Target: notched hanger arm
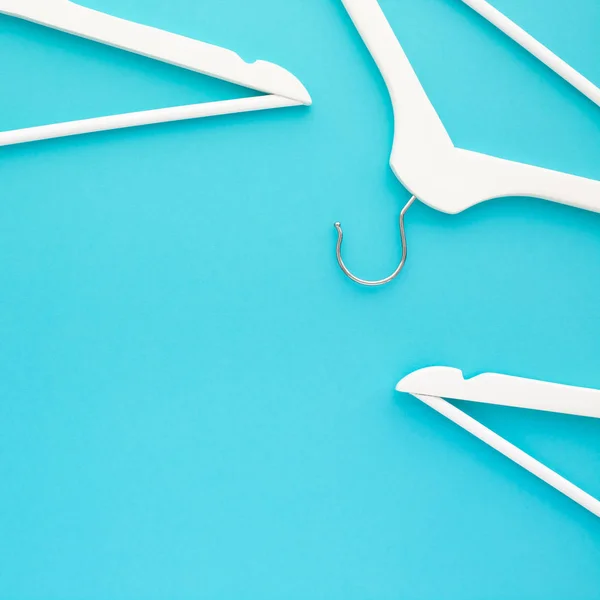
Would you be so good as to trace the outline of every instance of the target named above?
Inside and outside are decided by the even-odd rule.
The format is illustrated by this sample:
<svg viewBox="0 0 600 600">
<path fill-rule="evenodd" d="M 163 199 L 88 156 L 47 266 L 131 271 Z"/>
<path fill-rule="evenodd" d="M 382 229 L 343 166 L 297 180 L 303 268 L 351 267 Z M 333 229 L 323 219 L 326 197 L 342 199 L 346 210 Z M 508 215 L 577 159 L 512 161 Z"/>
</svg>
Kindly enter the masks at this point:
<svg viewBox="0 0 600 600">
<path fill-rule="evenodd" d="M 481 374 L 467 380 L 459 369 L 449 367 L 435 366 L 418 370 L 408 375 L 398 383 L 397 390 L 407 393 L 441 397 L 452 399 L 545 411 L 596 418 L 600 418 L 600 390 L 572 386 L 494 373 Z"/>
<path fill-rule="evenodd" d="M 109 15 L 74 3 L 69 0 L 0 0 L 0 13 L 30 21 L 38 24 L 144 56 L 262 92 L 281 96 L 301 104 L 311 105 L 311 97 L 300 81 L 288 71 L 272 63 L 259 61 L 249 64 L 231 50 Z"/>
<path fill-rule="evenodd" d="M 0 0 L 0 13 L 19 18 L 182 68 L 187 69 L 265 93 L 265 95 L 128 113 L 0 132 L 0 146 L 4 146 L 96 132 L 205 117 L 312 104 L 310 96 L 300 81 L 288 71 L 272 63 L 260 61 L 250 64 L 245 62 L 233 51 L 151 27 L 108 15 L 79 5 L 69 0 Z"/>
<path fill-rule="evenodd" d="M 409 393 L 534 475 L 550 485 L 600 518 L 600 501 L 480 423 L 443 398 L 447 398 L 561 413 L 580 416 L 600 418 L 600 390 L 589 389 L 491 373 L 479 375 L 466 380 L 459 369 L 435 366 L 418 370 L 404 377 L 396 386 L 397 391 Z"/>
</svg>

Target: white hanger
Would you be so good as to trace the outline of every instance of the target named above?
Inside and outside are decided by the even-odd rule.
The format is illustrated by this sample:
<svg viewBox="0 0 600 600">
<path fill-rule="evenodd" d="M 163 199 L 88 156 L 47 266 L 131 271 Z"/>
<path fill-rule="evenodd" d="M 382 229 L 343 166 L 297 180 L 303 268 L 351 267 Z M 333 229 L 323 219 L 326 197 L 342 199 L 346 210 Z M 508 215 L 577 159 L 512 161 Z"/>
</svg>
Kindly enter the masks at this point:
<svg viewBox="0 0 600 600">
<path fill-rule="evenodd" d="M 396 389 L 401 392 L 409 393 L 469 432 L 596 515 L 600 518 L 600 502 L 558 474 L 445 400 L 446 398 L 560 413 L 588 417 L 600 418 L 600 390 L 595 390 L 491 373 L 479 375 L 471 379 L 465 380 L 460 370 L 447 367 L 429 367 L 414 372 L 408 375 L 397 384 Z"/>
<path fill-rule="evenodd" d="M 268 95 L 124 114 L 17 130 L 0 133 L 0 146 L 86 133 L 150 124 L 241 112 L 311 104 L 311 97 L 298 79 L 289 72 L 273 63 L 258 61 L 251 64 L 245 62 L 236 54 L 230 50 L 108 15 L 76 4 L 68 0 L 0 0 L 0 13 L 19 18 L 81 37 L 262 92 Z"/>
<path fill-rule="evenodd" d="M 455 214 L 486 200 L 510 196 L 528 196 L 556 202 L 600 213 L 600 181 L 499 158 L 459 148 L 455 146 L 424 90 L 390 25 L 376 0 L 341 0 L 382 73 L 391 97 L 395 120 L 395 132 L 390 164 L 398 179 L 413 196 L 401 214 L 400 225 L 403 248 L 402 262 L 392 276 L 378 281 L 366 281 L 352 275 L 345 266 L 341 257 L 342 230 L 340 224 L 336 223 L 338 231 L 337 255 L 340 266 L 349 277 L 364 285 L 380 285 L 393 279 L 400 271 L 406 258 L 403 219 L 407 208 L 417 199 L 435 209 L 446 213 Z"/>
</svg>

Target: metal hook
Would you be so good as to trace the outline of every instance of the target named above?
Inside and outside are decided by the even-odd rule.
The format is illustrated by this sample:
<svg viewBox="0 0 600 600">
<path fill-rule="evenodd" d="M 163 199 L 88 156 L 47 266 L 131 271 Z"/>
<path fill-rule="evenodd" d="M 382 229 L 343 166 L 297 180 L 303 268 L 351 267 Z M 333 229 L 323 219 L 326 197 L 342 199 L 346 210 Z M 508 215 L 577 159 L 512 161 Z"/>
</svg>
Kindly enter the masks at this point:
<svg viewBox="0 0 600 600">
<path fill-rule="evenodd" d="M 338 264 L 347 277 L 360 285 L 372 287 L 384 285 L 396 278 L 402 270 L 405 264 L 407 256 L 407 245 L 404 224 L 404 218 L 407 211 L 417 198 L 413 195 L 403 208 L 400 214 L 399 221 L 399 225 L 402 248 L 402 255 L 400 263 L 394 272 L 389 276 L 383 279 L 372 281 L 361 279 L 352 274 L 345 265 L 341 255 L 341 250 L 343 238 L 343 233 L 340 222 L 336 222 L 334 225 L 338 233 L 338 237 L 336 251 Z"/>
</svg>

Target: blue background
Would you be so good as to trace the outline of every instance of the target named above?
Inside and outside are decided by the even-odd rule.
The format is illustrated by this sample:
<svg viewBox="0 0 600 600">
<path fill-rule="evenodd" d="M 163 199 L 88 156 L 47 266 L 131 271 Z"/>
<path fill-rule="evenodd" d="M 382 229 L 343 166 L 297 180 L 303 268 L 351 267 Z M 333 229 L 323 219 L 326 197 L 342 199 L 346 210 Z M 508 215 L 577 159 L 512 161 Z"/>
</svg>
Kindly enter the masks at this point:
<svg viewBox="0 0 600 600">
<path fill-rule="evenodd" d="M 367 278 L 387 275 L 398 259 L 397 215 L 408 196 L 387 165 L 394 130 L 390 102 L 383 82 L 339 0 L 85 0 L 88 6 L 234 49 L 247 60 L 262 58 L 285 66 L 306 83 L 315 106 L 106 133 L 0 149 L 0 598 L 5 599 L 436 599 L 600 599 L 600 521 L 410 397 L 393 392 L 396 381 L 415 368 L 435 364 L 461 367 L 467 375 L 490 371 L 600 388 L 600 216 L 538 200 L 502 198 L 451 217 L 416 204 L 407 215 L 410 258 L 401 278 L 383 289 L 363 289 L 346 280 L 335 263 L 333 221 L 341 219 L 347 233 L 345 252 L 350 267 Z M 457 0 L 381 0 L 384 9 L 457 146 L 600 179 L 600 110 Z M 32 25 L 0 16 L 0 129 L 9 129 L 70 119 L 247 95 L 246 90 Z M 595 495 L 600 495 L 600 423 L 580 418 L 470 405 L 467 411 Z M 600 5 L 597 1 L 497 0 L 496 5 L 596 83 L 600 83 Z"/>
</svg>

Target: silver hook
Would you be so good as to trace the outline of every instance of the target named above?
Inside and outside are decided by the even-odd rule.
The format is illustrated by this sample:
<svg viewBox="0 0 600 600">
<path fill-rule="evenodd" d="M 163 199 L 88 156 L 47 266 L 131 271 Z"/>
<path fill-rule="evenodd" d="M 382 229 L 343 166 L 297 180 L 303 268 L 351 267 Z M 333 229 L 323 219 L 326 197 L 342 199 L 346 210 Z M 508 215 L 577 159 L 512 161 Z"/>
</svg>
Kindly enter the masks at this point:
<svg viewBox="0 0 600 600">
<path fill-rule="evenodd" d="M 397 277 L 402 270 L 405 264 L 407 256 L 407 245 L 404 224 L 404 215 L 417 198 L 413 195 L 403 208 L 400 214 L 399 221 L 399 225 L 402 248 L 402 255 L 400 263 L 394 272 L 389 276 L 383 279 L 374 281 L 364 280 L 357 277 L 350 272 L 345 265 L 341 255 L 341 250 L 343 238 L 343 233 L 340 222 L 336 222 L 334 225 L 338 233 L 338 237 L 336 251 L 338 264 L 347 277 L 353 281 L 361 285 L 371 287 L 385 285 Z"/>
</svg>

